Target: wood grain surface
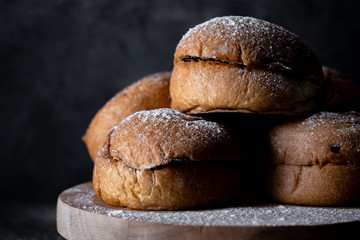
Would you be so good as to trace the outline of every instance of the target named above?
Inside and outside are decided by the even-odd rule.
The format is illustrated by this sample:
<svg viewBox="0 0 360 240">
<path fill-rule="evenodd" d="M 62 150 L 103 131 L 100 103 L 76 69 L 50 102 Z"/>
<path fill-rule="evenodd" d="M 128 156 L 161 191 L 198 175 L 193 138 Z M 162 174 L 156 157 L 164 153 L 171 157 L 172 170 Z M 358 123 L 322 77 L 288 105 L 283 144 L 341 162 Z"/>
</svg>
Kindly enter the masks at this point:
<svg viewBox="0 0 360 240">
<path fill-rule="evenodd" d="M 93 191 L 91 183 L 85 183 L 66 190 L 59 195 L 57 209 L 57 228 L 60 235 L 69 240 L 82 239 L 158 239 L 266 239 L 321 239 L 341 237 L 343 239 L 359 239 L 360 235 L 357 230 L 360 226 L 360 207 L 340 208 L 316 208 L 296 207 L 270 204 L 261 206 L 252 206 L 229 208 L 180 211 L 142 211 L 110 206 L 97 198 Z M 298 213 L 303 214 L 306 221 L 294 221 L 300 217 L 291 218 Z M 232 217 L 233 213 L 241 214 L 245 217 Z M 229 220 L 221 219 L 229 213 Z M 279 221 L 287 219 L 282 225 Z M 269 222 L 261 222 L 262 218 Z"/>
</svg>

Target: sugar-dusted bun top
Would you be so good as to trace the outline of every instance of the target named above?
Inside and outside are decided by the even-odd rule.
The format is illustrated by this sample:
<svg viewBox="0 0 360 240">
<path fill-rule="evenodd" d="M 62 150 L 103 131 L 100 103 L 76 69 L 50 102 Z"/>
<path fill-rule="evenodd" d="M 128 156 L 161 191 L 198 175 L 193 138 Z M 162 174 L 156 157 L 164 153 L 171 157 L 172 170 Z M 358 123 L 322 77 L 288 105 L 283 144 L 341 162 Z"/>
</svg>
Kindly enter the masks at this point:
<svg viewBox="0 0 360 240">
<path fill-rule="evenodd" d="M 272 161 L 277 164 L 285 164 L 312 165 L 318 164 L 325 165 L 329 163 L 334 164 L 351 164 L 360 165 L 360 113 L 354 111 L 341 113 L 333 112 L 321 112 L 302 119 L 284 123 L 277 126 L 269 133 L 270 144 L 273 156 Z"/>
<path fill-rule="evenodd" d="M 170 83 L 171 108 L 190 114 L 231 111 L 236 112 L 271 114 L 304 115 L 319 109 L 325 100 L 327 88 L 320 62 L 310 48 L 296 35 L 281 27 L 266 21 L 249 17 L 233 16 L 215 18 L 194 27 L 185 34 L 179 43 L 175 53 L 173 70 Z"/>
<path fill-rule="evenodd" d="M 138 169 L 148 169 L 168 164 L 175 161 L 227 160 L 232 161 L 243 161 L 243 159 L 240 143 L 234 139 L 230 130 L 221 124 L 196 117 L 183 114 L 174 110 L 164 108 L 154 110 L 137 112 L 124 119 L 121 123 L 112 129 L 108 134 L 109 139 L 107 148 L 112 159 L 122 161 L 131 168 Z"/>
<path fill-rule="evenodd" d="M 283 28 L 275 24 L 262 20 L 250 17 L 234 16 L 228 16 L 224 17 L 217 17 L 191 28 L 182 38 L 177 47 L 175 55 L 175 63 L 187 57 L 194 57 L 218 60 L 241 64 L 249 68 L 256 68 L 271 69 L 279 71 L 283 71 L 305 77 L 315 74 L 322 79 L 322 72 L 320 63 L 312 51 L 298 36 Z"/>
</svg>

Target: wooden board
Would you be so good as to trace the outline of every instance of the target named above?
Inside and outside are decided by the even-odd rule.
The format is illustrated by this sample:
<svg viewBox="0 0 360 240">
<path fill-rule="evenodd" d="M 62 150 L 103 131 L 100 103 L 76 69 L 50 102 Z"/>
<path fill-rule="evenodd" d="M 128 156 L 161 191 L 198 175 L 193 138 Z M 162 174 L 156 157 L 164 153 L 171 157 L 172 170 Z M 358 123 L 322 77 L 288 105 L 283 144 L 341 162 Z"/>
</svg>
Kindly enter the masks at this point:
<svg viewBox="0 0 360 240">
<path fill-rule="evenodd" d="M 142 211 L 110 206 L 98 199 L 93 190 L 91 183 L 84 183 L 66 190 L 59 195 L 57 209 L 57 228 L 60 235 L 69 240 L 82 239 L 164 239 L 286 239 L 319 239 L 339 237 L 346 239 L 360 239 L 359 229 L 360 225 L 360 207 L 337 208 L 325 207 L 321 208 L 273 204 L 269 204 L 211 209 L 179 211 Z"/>
</svg>

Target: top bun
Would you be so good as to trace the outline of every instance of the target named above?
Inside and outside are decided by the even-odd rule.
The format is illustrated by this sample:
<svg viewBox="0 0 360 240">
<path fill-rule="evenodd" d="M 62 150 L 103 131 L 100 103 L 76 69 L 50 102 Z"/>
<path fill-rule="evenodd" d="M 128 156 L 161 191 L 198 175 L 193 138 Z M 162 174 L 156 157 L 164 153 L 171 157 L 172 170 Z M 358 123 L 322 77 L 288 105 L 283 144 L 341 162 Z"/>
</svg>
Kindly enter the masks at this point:
<svg viewBox="0 0 360 240">
<path fill-rule="evenodd" d="M 233 111 L 238 112 L 244 112 L 294 114 L 303 114 L 314 110 L 324 101 L 326 90 L 321 64 L 310 48 L 296 35 L 279 26 L 262 20 L 249 17 L 227 16 L 212 19 L 189 30 L 180 41 L 175 52 L 174 68 L 170 84 L 171 107 L 182 112 L 193 114 L 199 113 Z"/>
</svg>

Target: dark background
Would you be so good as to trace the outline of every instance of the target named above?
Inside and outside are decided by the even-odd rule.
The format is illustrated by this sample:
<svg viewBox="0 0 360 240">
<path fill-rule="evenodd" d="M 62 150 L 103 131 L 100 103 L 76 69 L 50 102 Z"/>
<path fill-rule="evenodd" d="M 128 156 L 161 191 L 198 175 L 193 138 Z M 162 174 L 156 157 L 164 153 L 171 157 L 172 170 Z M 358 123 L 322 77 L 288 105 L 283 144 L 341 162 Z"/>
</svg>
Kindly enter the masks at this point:
<svg viewBox="0 0 360 240">
<path fill-rule="evenodd" d="M 117 92 L 131 83 L 151 73 L 172 69 L 173 55 L 178 42 L 189 28 L 217 16 L 232 15 L 246 15 L 268 20 L 284 27 L 300 36 L 313 50 L 323 64 L 339 70 L 353 80 L 358 82 L 360 30 L 359 25 L 359 1 L 340 0 L 275 0 L 269 1 L 239 0 L 188 0 L 176 1 L 154 0 L 127 1 L 115 0 L 55 0 L 51 1 L 20 0 L 2 1 L 0 3 L 0 107 L 1 111 L 0 134 L 1 157 L 0 172 L 2 221 L 8 220 L 14 213 L 8 209 L 24 208 L 28 205 L 40 208 L 37 212 L 47 211 L 47 217 L 54 224 L 54 208 L 58 194 L 66 188 L 91 180 L 92 170 L 92 162 L 81 139 L 96 111 Z M 11 239 L 10 229 L 15 229 L 17 222 L 9 222 L 0 231 Z M 39 220 L 36 214 L 31 219 Z M 33 229 L 30 223 L 28 231 Z M 40 207 L 47 205 L 46 209 Z"/>
</svg>

